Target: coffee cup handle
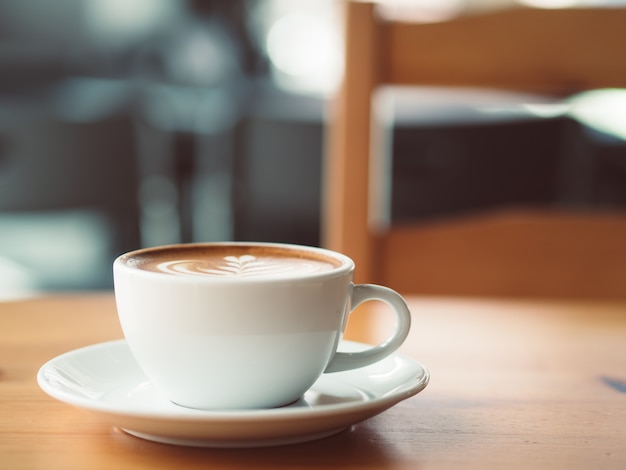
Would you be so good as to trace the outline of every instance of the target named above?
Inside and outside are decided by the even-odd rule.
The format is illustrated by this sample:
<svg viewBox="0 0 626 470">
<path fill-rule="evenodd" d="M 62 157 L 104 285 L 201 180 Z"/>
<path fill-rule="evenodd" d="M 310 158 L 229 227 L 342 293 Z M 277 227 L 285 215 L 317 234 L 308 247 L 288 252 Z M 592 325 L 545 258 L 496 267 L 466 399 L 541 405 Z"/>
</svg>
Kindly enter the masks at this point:
<svg viewBox="0 0 626 470">
<path fill-rule="evenodd" d="M 394 330 L 388 339 L 377 346 L 358 352 L 336 352 L 333 358 L 325 369 L 324 373 L 336 372 L 363 367 L 379 361 L 396 351 L 405 340 L 409 332 L 411 321 L 410 311 L 405 301 L 400 294 L 389 288 L 371 284 L 358 284 L 353 286 L 351 298 L 351 312 L 361 303 L 372 300 L 379 300 L 389 305 L 396 315 L 396 322 Z"/>
</svg>

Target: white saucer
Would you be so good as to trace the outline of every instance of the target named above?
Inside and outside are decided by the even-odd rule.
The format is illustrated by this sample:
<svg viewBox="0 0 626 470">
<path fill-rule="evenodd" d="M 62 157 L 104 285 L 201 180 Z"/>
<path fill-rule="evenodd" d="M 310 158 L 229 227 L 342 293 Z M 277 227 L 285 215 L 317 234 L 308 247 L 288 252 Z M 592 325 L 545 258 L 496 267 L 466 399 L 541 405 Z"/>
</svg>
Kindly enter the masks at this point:
<svg viewBox="0 0 626 470">
<path fill-rule="evenodd" d="M 248 447 L 280 445 L 307 441 L 329 436 L 382 412 L 399 402 L 416 394 L 425 388 L 429 379 L 429 373 L 421 364 L 398 353 L 374 365 L 345 372 L 324 374 L 298 402 L 286 407 L 266 410 L 204 411 L 177 406 L 160 395 L 140 369 L 124 340 L 119 340 L 89 346 L 61 355 L 42 366 L 37 377 L 40 387 L 51 396 L 63 402 L 98 413 L 105 420 L 131 434 L 146 439 L 170 444 L 211 447 Z M 344 340 L 339 348 L 344 351 L 357 351 L 368 346 Z"/>
</svg>

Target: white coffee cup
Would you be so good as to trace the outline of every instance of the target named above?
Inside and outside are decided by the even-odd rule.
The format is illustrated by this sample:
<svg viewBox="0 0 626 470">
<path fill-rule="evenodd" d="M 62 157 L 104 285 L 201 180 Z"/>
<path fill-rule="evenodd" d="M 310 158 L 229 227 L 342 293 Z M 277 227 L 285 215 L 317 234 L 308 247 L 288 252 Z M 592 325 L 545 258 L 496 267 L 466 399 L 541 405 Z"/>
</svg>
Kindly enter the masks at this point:
<svg viewBox="0 0 626 470">
<path fill-rule="evenodd" d="M 404 341 L 409 331 L 411 315 L 403 298 L 391 289 L 371 284 L 353 285 L 354 262 L 346 256 L 325 249 L 285 244 L 228 242 L 218 243 L 174 245 L 142 249 L 125 254 L 116 259 L 113 266 L 117 309 L 124 335 L 133 354 L 151 382 L 171 401 L 182 406 L 199 409 L 246 409 L 279 407 L 298 400 L 322 374 L 357 368 L 377 362 L 394 352 Z M 358 304 L 369 300 L 380 300 L 389 304 L 397 319 L 395 328 L 388 341 L 359 353 L 336 352 L 347 323 L 348 315 Z"/>
</svg>

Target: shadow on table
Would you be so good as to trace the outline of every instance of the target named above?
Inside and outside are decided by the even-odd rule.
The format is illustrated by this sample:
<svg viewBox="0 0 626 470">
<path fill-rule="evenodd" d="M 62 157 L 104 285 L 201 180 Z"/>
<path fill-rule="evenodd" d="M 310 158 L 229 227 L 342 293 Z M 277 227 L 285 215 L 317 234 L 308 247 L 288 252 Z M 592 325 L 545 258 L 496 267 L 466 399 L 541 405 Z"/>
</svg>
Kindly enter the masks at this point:
<svg viewBox="0 0 626 470">
<path fill-rule="evenodd" d="M 153 460 L 156 467 L 168 467 L 192 468 L 209 465 L 221 468 L 282 468 L 328 467 L 355 468 L 382 467 L 390 460 L 386 450 L 386 443 L 370 423 L 362 423 L 358 425 L 327 438 L 300 444 L 262 448 L 240 449 L 213 449 L 181 447 L 155 443 L 130 436 L 120 430 L 115 430 L 115 440 L 129 450 L 128 460 L 139 459 L 145 463 L 147 459 Z"/>
</svg>

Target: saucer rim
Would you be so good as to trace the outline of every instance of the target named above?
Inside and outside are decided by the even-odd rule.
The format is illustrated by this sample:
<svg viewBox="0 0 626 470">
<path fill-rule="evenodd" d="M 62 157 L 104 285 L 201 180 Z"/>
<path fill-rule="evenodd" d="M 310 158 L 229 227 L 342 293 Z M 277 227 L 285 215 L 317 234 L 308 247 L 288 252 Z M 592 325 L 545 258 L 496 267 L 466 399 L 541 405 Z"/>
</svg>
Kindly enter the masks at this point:
<svg viewBox="0 0 626 470">
<path fill-rule="evenodd" d="M 65 352 L 45 362 L 37 372 L 37 382 L 40 388 L 51 397 L 73 406 L 111 416 L 122 415 L 130 417 L 194 422 L 199 421 L 224 419 L 231 423 L 238 420 L 245 421 L 263 421 L 269 419 L 304 419 L 312 415 L 319 417 L 326 415 L 334 416 L 338 413 L 361 412 L 369 407 L 384 410 L 422 391 L 430 381 L 430 371 L 421 363 L 397 351 L 389 355 L 386 359 L 396 357 L 415 366 L 420 372 L 400 385 L 382 395 L 363 401 L 317 405 L 312 407 L 293 408 L 287 407 L 264 409 L 249 409 L 207 410 L 179 407 L 173 412 L 122 409 L 116 409 L 106 402 L 93 398 L 80 397 L 52 385 L 45 377 L 46 370 L 57 362 L 76 355 L 87 350 L 123 347 L 129 348 L 125 338 L 96 343 Z M 364 348 L 372 346 L 365 343 L 341 339 L 340 346 L 346 344 Z M 326 374 L 326 376 L 338 376 L 359 370 L 354 369 L 348 371 Z"/>
<path fill-rule="evenodd" d="M 83 347 L 62 354 L 46 362 L 39 370 L 37 379 L 44 392 L 63 403 L 97 414 L 103 422 L 131 436 L 159 443 L 189 447 L 220 448 L 226 449 L 272 447 L 308 442 L 328 437 L 353 428 L 358 424 L 384 412 L 400 402 L 420 392 L 428 385 L 430 378 L 428 369 L 413 359 L 397 352 L 382 361 L 393 360 L 391 373 L 403 374 L 391 378 L 386 387 L 377 388 L 375 364 L 363 368 L 322 375 L 324 382 L 317 383 L 322 391 L 328 387 L 340 389 L 347 386 L 361 395 L 361 400 L 333 403 L 314 403 L 308 406 L 247 410 L 198 410 L 175 406 L 153 388 L 153 408 L 133 409 L 123 402 L 107 400 L 108 394 L 127 390 L 149 382 L 134 359 L 125 340 L 114 340 Z M 48 367 L 58 367 L 55 363 L 77 354 L 73 359 L 79 359 L 82 351 L 100 347 L 113 360 L 127 365 L 120 369 L 119 379 L 107 377 L 111 385 L 94 397 L 80 396 L 80 387 L 74 392 L 48 380 L 45 375 Z M 343 340 L 339 347 L 368 348 L 366 344 Z M 353 374 L 369 369 L 362 378 Z M 116 359 L 115 351 L 121 351 L 124 356 Z M 90 370 L 104 371 L 95 366 Z M 171 408 L 162 407 L 167 402 Z M 103 367 L 110 367 L 110 363 L 105 363 Z M 343 380 L 332 379 L 343 376 Z M 309 390 L 316 390 L 316 384 Z"/>
</svg>

